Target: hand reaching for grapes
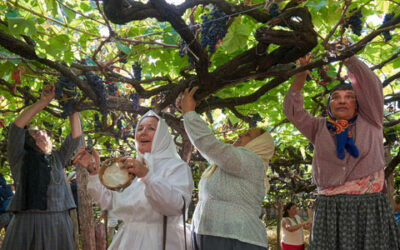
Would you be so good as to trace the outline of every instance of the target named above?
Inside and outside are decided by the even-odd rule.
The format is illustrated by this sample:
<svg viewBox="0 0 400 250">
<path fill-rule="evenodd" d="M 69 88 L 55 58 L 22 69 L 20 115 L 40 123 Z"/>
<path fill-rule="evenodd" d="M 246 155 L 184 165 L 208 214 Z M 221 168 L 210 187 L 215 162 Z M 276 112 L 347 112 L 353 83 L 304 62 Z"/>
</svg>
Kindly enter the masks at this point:
<svg viewBox="0 0 400 250">
<path fill-rule="evenodd" d="M 55 86 L 53 85 L 44 85 L 42 91 L 40 99 L 40 101 L 46 102 L 46 104 L 50 103 L 51 101 L 55 96 Z"/>
<path fill-rule="evenodd" d="M 298 67 L 299 66 L 303 66 L 310 63 L 311 59 L 311 55 L 312 54 L 308 53 L 306 55 L 298 59 L 296 63 Z"/>
<path fill-rule="evenodd" d="M 78 150 L 78 151 L 73 161 L 73 165 L 77 163 L 88 171 L 90 175 L 94 175 L 98 173 L 98 171 L 100 164 L 100 158 L 97 152 L 94 148 L 91 149 L 91 153 L 87 151 L 88 147 L 86 146 L 85 146 Z"/>
<path fill-rule="evenodd" d="M 196 91 L 199 88 L 196 86 L 189 91 L 189 87 L 188 89 L 187 87 L 183 93 L 183 96 L 180 102 L 180 104 L 182 111 L 183 114 L 190 111 L 194 111 L 196 106 L 196 102 L 193 96 Z"/>
</svg>

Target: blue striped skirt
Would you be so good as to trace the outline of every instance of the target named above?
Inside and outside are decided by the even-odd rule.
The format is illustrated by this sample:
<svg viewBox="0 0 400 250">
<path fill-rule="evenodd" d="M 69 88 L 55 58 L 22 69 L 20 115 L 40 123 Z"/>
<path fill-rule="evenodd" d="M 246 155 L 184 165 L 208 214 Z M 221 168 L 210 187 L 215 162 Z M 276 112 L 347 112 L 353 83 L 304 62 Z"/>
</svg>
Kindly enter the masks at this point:
<svg viewBox="0 0 400 250">
<path fill-rule="evenodd" d="M 382 249 L 389 250 L 400 249 L 400 232 L 398 227 L 389 202 L 385 194 L 381 193 L 373 193 L 375 194 L 352 195 L 342 194 L 344 195 L 325 196 L 321 195 L 317 197 L 313 219 L 313 223 L 310 237 L 309 250 L 333 250 L 338 249 L 343 250 L 347 249 L 352 250 L 365 250 L 369 249 L 374 250 Z"/>
<path fill-rule="evenodd" d="M 61 212 L 28 212 L 16 213 L 7 228 L 1 249 L 8 250 L 74 250 L 73 227 L 72 222 L 68 211 L 63 211 Z"/>
</svg>

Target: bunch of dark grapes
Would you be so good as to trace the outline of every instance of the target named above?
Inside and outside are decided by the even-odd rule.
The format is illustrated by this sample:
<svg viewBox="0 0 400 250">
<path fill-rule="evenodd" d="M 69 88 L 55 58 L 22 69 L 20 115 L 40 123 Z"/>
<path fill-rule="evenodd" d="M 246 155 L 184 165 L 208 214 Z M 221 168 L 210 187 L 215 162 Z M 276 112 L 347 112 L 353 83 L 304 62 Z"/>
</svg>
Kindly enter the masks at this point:
<svg viewBox="0 0 400 250">
<path fill-rule="evenodd" d="M 108 83 L 106 89 L 107 87 L 107 92 L 108 94 L 113 96 L 117 96 L 118 90 L 117 86 L 115 85 L 117 84 L 112 83 Z"/>
<path fill-rule="evenodd" d="M 257 122 L 259 121 L 263 121 L 263 118 L 257 113 L 255 114 L 251 114 L 250 117 L 249 126 L 251 127 L 255 127 L 257 126 Z"/>
<path fill-rule="evenodd" d="M 211 111 L 206 111 L 206 116 L 208 117 L 210 124 L 213 124 L 214 122 L 213 117 Z"/>
<path fill-rule="evenodd" d="M 68 117 L 70 115 L 74 112 L 74 106 L 77 102 L 78 93 L 76 92 L 76 88 L 74 83 L 67 78 L 63 76 L 60 76 L 55 84 L 55 97 L 59 102 L 59 103 L 63 110 L 63 113 L 60 115 L 64 118 Z"/>
<path fill-rule="evenodd" d="M 350 18 L 345 22 L 344 27 L 348 29 L 349 25 L 353 33 L 359 36 L 361 35 L 362 25 L 362 19 L 361 21 L 362 15 L 361 10 L 358 10 L 350 16 Z"/>
<path fill-rule="evenodd" d="M 60 142 L 61 142 L 62 131 L 62 127 L 60 127 L 58 128 L 57 137 L 57 141 Z"/>
<path fill-rule="evenodd" d="M 120 51 L 118 55 L 118 57 L 121 59 L 119 60 L 121 63 L 125 63 L 123 64 L 127 63 L 127 54 L 126 54 L 122 51 Z"/>
<path fill-rule="evenodd" d="M 109 142 L 108 140 L 104 142 L 104 146 L 105 146 L 107 150 L 111 150 L 112 143 L 111 145 L 110 140 Z"/>
<path fill-rule="evenodd" d="M 95 125 L 94 123 L 95 131 L 97 132 L 101 130 L 101 124 L 98 113 L 96 113 L 95 112 L 94 117 Z"/>
<path fill-rule="evenodd" d="M 226 33 L 228 16 L 221 10 L 214 5 L 211 12 L 207 14 L 203 14 L 201 17 L 202 21 L 201 28 L 201 38 L 200 43 L 203 48 L 206 48 L 208 45 L 208 50 L 210 53 L 214 53 L 216 48 L 218 41 L 223 39 Z"/>
<path fill-rule="evenodd" d="M 182 39 L 180 46 L 179 52 L 179 56 L 182 57 L 184 57 L 186 53 L 188 56 L 188 60 L 189 64 L 193 64 L 194 63 L 194 59 L 192 54 L 187 52 L 188 50 L 188 46 L 185 40 Z M 189 24 L 188 26 L 194 37 L 195 35 L 194 26 L 191 24 Z"/>
<path fill-rule="evenodd" d="M 123 123 L 122 122 L 123 118 L 121 117 L 120 117 L 117 122 L 117 128 L 120 130 L 124 129 L 123 128 Z"/>
<path fill-rule="evenodd" d="M 92 72 L 88 71 L 90 72 L 85 72 L 84 74 L 87 80 L 87 81 L 95 93 L 98 98 L 98 102 L 99 102 L 102 113 L 105 113 L 106 111 L 107 102 L 106 93 L 106 89 L 103 80 L 99 77 L 101 76 L 96 75 Z"/>
<path fill-rule="evenodd" d="M 280 13 L 279 7 L 277 3 L 273 3 L 269 8 L 269 16 L 274 17 L 280 16 L 278 15 L 280 14 L 279 11 Z"/>
<path fill-rule="evenodd" d="M 383 32 L 382 33 L 384 37 L 384 41 L 387 42 L 391 40 L 392 38 L 392 37 L 389 30 Z M 384 19 L 382 25 L 383 25 L 389 21 L 394 17 L 394 13 L 389 13 L 391 14 L 385 14 Z"/>
<path fill-rule="evenodd" d="M 140 63 L 138 62 L 134 62 L 136 63 L 131 66 L 132 68 L 133 73 L 135 80 L 140 81 L 142 77 L 141 74 L 142 69 Z"/>
<path fill-rule="evenodd" d="M 131 93 L 129 97 L 129 98 L 132 102 L 132 106 L 134 111 L 138 111 L 139 109 L 139 100 L 140 98 L 138 94 L 134 92 L 135 93 Z"/>
</svg>

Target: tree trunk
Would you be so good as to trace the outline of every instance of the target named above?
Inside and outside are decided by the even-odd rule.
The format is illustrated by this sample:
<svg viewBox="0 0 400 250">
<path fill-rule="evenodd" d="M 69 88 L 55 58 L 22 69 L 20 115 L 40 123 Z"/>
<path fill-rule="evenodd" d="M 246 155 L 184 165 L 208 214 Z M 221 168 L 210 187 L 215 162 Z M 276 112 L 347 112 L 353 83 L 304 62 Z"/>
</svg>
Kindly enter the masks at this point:
<svg viewBox="0 0 400 250">
<path fill-rule="evenodd" d="M 69 213 L 72 221 L 73 227 L 73 231 L 74 245 L 75 249 L 79 249 L 79 225 L 77 215 L 77 210 L 76 208 L 74 209 L 69 210 Z M 67 177 L 66 172 L 64 175 L 65 181 L 67 185 L 68 190 L 71 196 L 72 198 L 73 196 L 73 194 L 71 189 L 70 182 Z"/>
<path fill-rule="evenodd" d="M 74 243 L 75 249 L 79 249 L 79 226 L 77 214 L 77 209 L 71 209 L 70 212 L 71 219 L 73 224 L 73 229 Z"/>
<path fill-rule="evenodd" d="M 392 206 L 392 209 L 394 209 L 395 203 L 393 198 L 394 190 L 394 179 L 393 172 L 392 172 L 385 178 L 387 189 L 387 195 L 390 202 Z M 391 162 L 392 158 L 390 151 L 390 146 L 385 146 L 384 150 L 385 166 L 386 167 Z"/>
<path fill-rule="evenodd" d="M 276 231 L 277 235 L 276 240 L 277 238 L 277 249 L 279 250 L 281 249 L 280 242 L 280 234 L 281 228 L 282 212 L 282 205 L 281 201 L 277 199 L 277 211 L 278 209 L 277 216 L 277 229 Z"/>
<path fill-rule="evenodd" d="M 87 190 L 88 176 L 88 172 L 84 169 L 78 164 L 76 164 L 76 171 L 78 186 L 77 185 L 78 191 L 78 196 L 79 214 L 81 233 L 82 245 L 82 249 L 87 250 L 96 250 L 95 239 L 94 222 L 92 205 L 91 198 L 88 193 Z"/>
</svg>

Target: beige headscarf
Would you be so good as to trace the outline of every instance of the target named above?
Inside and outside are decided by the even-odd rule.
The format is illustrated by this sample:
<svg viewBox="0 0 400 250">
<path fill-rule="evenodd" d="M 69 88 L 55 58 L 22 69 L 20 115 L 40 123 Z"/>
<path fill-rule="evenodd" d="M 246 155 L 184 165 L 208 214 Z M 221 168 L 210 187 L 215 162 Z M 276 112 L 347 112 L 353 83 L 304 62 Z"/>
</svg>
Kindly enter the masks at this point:
<svg viewBox="0 0 400 250">
<path fill-rule="evenodd" d="M 255 138 L 245 145 L 244 147 L 249 149 L 255 153 L 262 159 L 264 163 L 265 171 L 267 171 L 267 166 L 268 168 L 270 158 L 273 156 L 274 152 L 274 142 L 272 137 L 269 132 L 264 132 L 264 133 Z M 268 192 L 270 187 L 269 182 L 267 176 L 264 179 L 265 189 L 266 194 Z"/>
<path fill-rule="evenodd" d="M 244 147 L 252 151 L 258 155 L 263 161 L 264 163 L 265 171 L 267 171 L 267 168 L 269 164 L 269 159 L 273 156 L 274 152 L 274 144 L 272 136 L 266 131 L 246 144 Z M 217 164 L 213 164 L 205 170 L 202 176 L 203 177 L 208 178 L 213 174 L 217 167 Z M 268 192 L 270 187 L 269 182 L 267 177 L 265 177 L 264 179 L 265 189 L 266 194 Z"/>
<path fill-rule="evenodd" d="M 244 147 L 249 149 L 255 153 L 264 161 L 264 165 L 267 167 L 269 164 L 269 159 L 273 156 L 274 152 L 274 142 L 272 136 L 268 133 L 270 132 L 264 132 L 264 133 L 255 138 L 246 144 Z"/>
</svg>

